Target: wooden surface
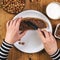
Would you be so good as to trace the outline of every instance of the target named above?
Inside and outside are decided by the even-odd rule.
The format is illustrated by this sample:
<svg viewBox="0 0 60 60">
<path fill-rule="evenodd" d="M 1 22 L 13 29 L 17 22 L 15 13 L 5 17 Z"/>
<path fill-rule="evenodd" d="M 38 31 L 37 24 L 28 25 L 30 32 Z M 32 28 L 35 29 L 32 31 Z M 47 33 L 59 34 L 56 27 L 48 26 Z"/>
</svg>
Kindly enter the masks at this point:
<svg viewBox="0 0 60 60">
<path fill-rule="evenodd" d="M 43 51 L 33 54 L 29 54 L 23 53 L 18 50 L 14 47 L 13 47 L 10 52 L 8 58 L 8 60 L 51 60 L 50 56 L 43 50 Z M 10 14 L 6 12 L 1 8 L 0 9 L 0 46 L 3 40 L 1 39 L 5 38 L 6 28 L 5 26 L 7 21 L 12 19 L 15 15 L 14 14 Z M 51 2 L 56 1 L 56 2 L 60 2 L 60 0 L 37 0 L 39 1 L 37 5 L 37 3 L 31 3 L 31 6 L 29 5 L 30 3 L 31 2 L 27 3 L 28 0 L 26 2 L 27 4 L 25 8 L 26 11 L 26 9 L 30 9 L 39 10 L 40 11 L 46 15 L 46 14 L 45 10 L 47 5 Z M 58 23 L 60 23 L 60 20 L 55 20 L 55 21 L 51 19 L 50 20 L 51 22 L 53 27 L 53 31 L 54 33 L 55 28 Z M 58 48 L 60 48 L 60 42 L 57 38 Z M 34 6 L 34 4 L 35 4 L 35 5 Z"/>
</svg>

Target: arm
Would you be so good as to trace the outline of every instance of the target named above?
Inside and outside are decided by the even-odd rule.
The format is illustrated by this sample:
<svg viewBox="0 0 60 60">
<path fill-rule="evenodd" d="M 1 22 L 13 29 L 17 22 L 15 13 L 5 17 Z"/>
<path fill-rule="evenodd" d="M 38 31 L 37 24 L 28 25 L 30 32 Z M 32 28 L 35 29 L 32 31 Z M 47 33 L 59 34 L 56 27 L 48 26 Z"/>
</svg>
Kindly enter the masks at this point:
<svg viewBox="0 0 60 60">
<path fill-rule="evenodd" d="M 22 19 L 20 18 L 19 20 L 19 18 L 15 20 L 8 21 L 6 26 L 7 30 L 5 39 L 2 44 L 0 48 L 0 60 L 6 60 L 9 52 L 11 48 L 12 48 L 14 43 L 19 40 L 25 35 L 26 31 L 25 30 L 22 34 L 20 30 L 19 32 L 19 27 Z"/>
<path fill-rule="evenodd" d="M 59 60 L 60 58 L 60 50 L 58 49 L 56 40 L 51 33 L 44 30 L 42 30 L 38 29 L 38 33 L 44 45 L 44 47 L 46 51 L 51 57 L 53 60 Z"/>
<path fill-rule="evenodd" d="M 52 59 L 55 60 L 60 60 L 60 49 L 56 49 L 58 50 L 52 55 L 51 56 Z"/>
<path fill-rule="evenodd" d="M 6 60 L 9 52 L 10 50 L 13 46 L 12 44 L 9 44 L 4 40 L 0 48 L 0 59 L 2 60 Z"/>
</svg>

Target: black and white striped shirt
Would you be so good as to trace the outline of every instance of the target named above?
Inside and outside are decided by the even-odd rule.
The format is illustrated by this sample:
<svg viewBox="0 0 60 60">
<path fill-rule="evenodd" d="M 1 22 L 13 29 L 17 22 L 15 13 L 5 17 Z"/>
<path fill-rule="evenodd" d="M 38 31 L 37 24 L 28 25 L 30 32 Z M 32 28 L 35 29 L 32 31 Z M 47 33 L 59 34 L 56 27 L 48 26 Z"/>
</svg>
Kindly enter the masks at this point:
<svg viewBox="0 0 60 60">
<path fill-rule="evenodd" d="M 3 42 L 0 48 L 0 60 L 6 60 L 10 49 L 10 48 L 14 47 L 12 45 L 7 43 L 8 42 L 3 41 Z"/>
<path fill-rule="evenodd" d="M 6 60 L 8 56 L 9 50 L 14 46 L 10 44 L 9 44 L 5 41 L 4 40 L 0 48 L 0 60 Z M 56 54 L 51 55 L 52 60 L 60 60 L 60 50 L 59 49 L 54 53 Z"/>
<path fill-rule="evenodd" d="M 51 58 L 54 60 L 60 60 L 60 49 L 59 49 L 54 53 L 56 54 L 51 55 Z"/>
</svg>

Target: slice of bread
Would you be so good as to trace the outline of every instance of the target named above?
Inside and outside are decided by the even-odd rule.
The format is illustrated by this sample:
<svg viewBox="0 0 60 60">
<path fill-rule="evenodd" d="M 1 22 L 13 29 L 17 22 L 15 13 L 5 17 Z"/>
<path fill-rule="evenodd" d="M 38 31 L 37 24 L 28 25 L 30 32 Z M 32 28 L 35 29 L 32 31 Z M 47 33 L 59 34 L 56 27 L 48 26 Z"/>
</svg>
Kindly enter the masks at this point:
<svg viewBox="0 0 60 60">
<path fill-rule="evenodd" d="M 36 25 L 38 28 L 42 29 L 47 28 L 48 24 L 44 21 L 40 19 L 36 18 L 23 18 L 19 28 L 19 30 L 25 31 L 23 30 L 34 30 L 34 28 L 30 25 L 28 25 L 27 23 L 23 23 L 29 21 Z"/>
</svg>

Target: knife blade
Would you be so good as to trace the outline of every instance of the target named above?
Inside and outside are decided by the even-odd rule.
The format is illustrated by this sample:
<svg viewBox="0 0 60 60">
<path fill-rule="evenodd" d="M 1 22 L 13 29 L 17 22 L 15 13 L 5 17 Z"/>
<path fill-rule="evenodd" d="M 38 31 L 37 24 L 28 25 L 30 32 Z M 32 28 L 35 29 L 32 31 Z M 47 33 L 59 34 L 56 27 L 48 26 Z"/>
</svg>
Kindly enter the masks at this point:
<svg viewBox="0 0 60 60">
<path fill-rule="evenodd" d="M 37 28 L 39 27 L 35 24 L 29 21 L 24 21 L 24 23 L 28 25 L 29 26 L 30 26 L 35 30 L 39 29 Z"/>
</svg>

